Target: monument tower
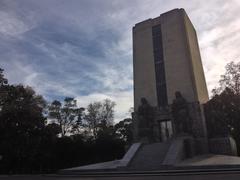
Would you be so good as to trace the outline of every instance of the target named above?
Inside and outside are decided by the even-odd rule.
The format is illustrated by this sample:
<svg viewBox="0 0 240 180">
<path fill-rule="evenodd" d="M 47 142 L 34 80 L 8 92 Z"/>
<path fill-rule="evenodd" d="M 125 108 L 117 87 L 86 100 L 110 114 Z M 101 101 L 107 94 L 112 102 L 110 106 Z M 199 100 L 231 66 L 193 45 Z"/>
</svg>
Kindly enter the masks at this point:
<svg viewBox="0 0 240 180">
<path fill-rule="evenodd" d="M 145 97 L 152 106 L 162 107 L 172 103 L 176 91 L 180 91 L 189 103 L 198 101 L 202 104 L 208 101 L 208 93 L 203 70 L 198 43 L 196 32 L 184 9 L 175 9 L 163 14 L 156 18 L 146 20 L 137 24 L 133 28 L 133 55 L 134 77 L 134 103 L 135 111 L 140 104 L 140 98 Z"/>
<path fill-rule="evenodd" d="M 134 106 L 135 112 L 137 112 L 143 97 L 152 106 L 158 109 L 157 112 L 158 116 L 155 116 L 151 127 L 158 139 L 167 139 L 170 132 L 170 135 L 177 131 L 178 125 L 173 123 L 173 115 L 171 111 L 171 106 L 175 98 L 176 93 L 188 103 L 188 110 L 190 115 L 189 122 L 184 123 L 193 131 L 192 135 L 199 138 L 206 138 L 206 128 L 202 105 L 208 101 L 208 94 L 199 48 L 196 32 L 184 9 L 175 9 L 162 14 L 156 18 L 146 20 L 137 24 L 133 28 L 133 55 L 134 89 Z M 139 122 L 141 124 L 141 117 L 135 117 L 135 137 L 136 141 L 139 141 L 138 135 L 141 130 L 138 126 Z M 164 114 L 163 109 L 168 109 L 168 116 L 161 117 Z M 179 122 L 180 120 L 175 120 Z"/>
</svg>

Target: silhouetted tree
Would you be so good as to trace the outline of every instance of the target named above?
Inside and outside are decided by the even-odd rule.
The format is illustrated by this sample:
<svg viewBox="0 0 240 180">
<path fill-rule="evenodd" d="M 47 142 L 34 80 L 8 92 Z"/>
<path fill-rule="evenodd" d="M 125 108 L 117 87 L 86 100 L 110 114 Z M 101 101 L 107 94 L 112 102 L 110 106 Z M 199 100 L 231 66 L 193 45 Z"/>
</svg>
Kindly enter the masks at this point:
<svg viewBox="0 0 240 180">
<path fill-rule="evenodd" d="M 76 100 L 72 98 L 65 98 L 64 103 L 54 100 L 48 108 L 49 116 L 50 120 L 45 117 L 45 113 L 46 103 L 42 96 L 37 95 L 32 88 L 21 85 L 9 85 L 3 75 L 3 70 L 0 68 L 0 155 L 3 159 L 0 159 L 0 173 L 44 173 L 53 172 L 59 169 L 72 167 L 76 166 L 121 158 L 125 151 L 124 147 L 125 143 L 116 131 L 113 125 L 114 109 L 115 103 L 109 100 L 93 103 L 88 106 L 89 108 L 86 114 L 87 118 L 84 118 L 84 108 L 78 108 L 76 104 Z M 86 131 L 85 125 L 89 126 L 92 134 L 92 128 L 96 128 L 95 134 L 95 138 L 86 138 L 83 132 Z"/>
<path fill-rule="evenodd" d="M 3 70 L 4 72 L 4 70 L 0 68 L 0 86 L 7 85 L 8 84 L 8 80 L 5 78 L 4 77 Z"/>
<path fill-rule="evenodd" d="M 132 126 L 132 120 L 131 118 L 127 118 L 121 121 L 116 124 L 115 123 L 114 129 L 115 127 L 115 132 L 119 137 L 119 138 L 123 140 L 129 145 L 131 144 L 133 139 Z"/>
<path fill-rule="evenodd" d="M 0 109 L 1 111 L 4 101 L 5 97 L 6 99 L 7 93 L 7 89 L 9 88 L 8 81 L 4 76 L 3 72 L 4 70 L 0 68 Z"/>
<path fill-rule="evenodd" d="M 30 167 L 31 162 L 35 158 L 38 153 L 38 149 L 40 146 L 41 137 L 40 135 L 45 125 L 45 118 L 42 113 L 44 108 L 46 104 L 44 100 L 41 96 L 35 94 L 34 90 L 29 87 L 25 87 L 21 85 L 14 86 L 12 85 L 1 85 L 1 89 L 0 98 L 1 103 L 0 114 L 0 154 L 3 156 L 1 164 L 5 166 L 1 168 L 6 170 L 11 169 L 19 170 L 19 168 Z"/>
<path fill-rule="evenodd" d="M 219 87 L 213 90 L 213 96 L 210 101 L 205 104 L 205 113 L 208 130 L 208 135 L 211 137 L 216 137 L 229 135 L 233 136 L 237 143 L 238 147 L 240 147 L 240 118 L 239 120 L 240 114 L 240 63 L 234 63 L 232 62 L 226 65 L 226 70 L 225 74 L 221 76 L 219 83 Z"/>
<path fill-rule="evenodd" d="M 86 114 L 85 119 L 86 124 L 91 132 L 92 132 L 94 138 L 96 139 L 99 130 L 104 128 L 105 127 L 109 127 L 107 126 L 113 125 L 114 113 L 115 102 L 112 101 L 108 99 L 106 99 L 101 102 L 97 102 L 91 103 L 88 105 Z"/>
<path fill-rule="evenodd" d="M 218 94 L 222 92 L 227 88 L 231 89 L 232 90 L 234 94 L 240 94 L 240 62 L 237 63 L 231 62 L 225 66 L 225 70 L 226 70 L 224 75 L 221 75 L 221 79 L 219 81 L 219 85 L 221 85 L 217 88 L 213 89 L 213 95 Z"/>
<path fill-rule="evenodd" d="M 240 125 L 240 119 L 239 121 L 240 113 L 240 96 L 234 93 L 231 89 L 227 88 L 220 94 L 216 94 L 211 100 L 206 103 L 205 108 L 206 119 L 207 119 L 209 131 L 209 136 L 226 136 L 227 134 L 231 134 L 236 131 L 239 131 Z"/>
<path fill-rule="evenodd" d="M 77 105 L 77 101 L 73 98 L 67 97 L 64 99 L 64 103 L 62 106 L 62 103 L 60 101 L 54 100 L 49 107 L 49 118 L 54 120 L 60 125 L 61 129 L 61 136 L 65 136 L 66 134 L 79 133 L 82 124 L 82 120 L 84 108 L 78 108 Z"/>
</svg>

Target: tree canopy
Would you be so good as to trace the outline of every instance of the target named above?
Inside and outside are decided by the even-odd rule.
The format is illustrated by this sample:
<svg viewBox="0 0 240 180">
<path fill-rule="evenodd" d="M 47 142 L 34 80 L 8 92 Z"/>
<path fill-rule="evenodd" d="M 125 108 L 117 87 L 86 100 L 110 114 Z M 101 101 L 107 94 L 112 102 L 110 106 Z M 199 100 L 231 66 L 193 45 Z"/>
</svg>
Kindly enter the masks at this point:
<svg viewBox="0 0 240 180">
<path fill-rule="evenodd" d="M 1 165 L 0 169 L 6 169 L 10 168 L 15 169 L 22 167 L 23 168 L 30 165 L 30 161 L 36 157 L 38 153 L 38 148 L 40 147 L 41 135 L 45 127 L 45 121 L 46 119 L 43 114 L 43 110 L 46 106 L 46 103 L 42 97 L 42 96 L 36 94 L 32 88 L 21 85 L 16 85 L 16 86 L 7 84 L 7 80 L 1 75 L 2 83 L 0 85 L 1 94 L 0 92 L 0 155 L 2 156 Z"/>
<path fill-rule="evenodd" d="M 233 61 L 229 63 L 225 66 L 225 72 L 222 76 L 221 74 L 221 79 L 219 81 L 219 87 L 214 89 L 213 90 L 213 95 L 218 94 L 222 92 L 227 88 L 232 90 L 233 92 L 234 93 L 239 95 L 240 93 L 240 62 L 236 63 L 234 63 Z"/>
<path fill-rule="evenodd" d="M 207 124 L 209 137 L 218 137 L 230 135 L 233 136 L 237 143 L 238 148 L 240 148 L 240 91 L 240 63 L 231 62 L 226 65 L 226 69 L 225 73 L 221 77 L 219 83 L 219 87 L 213 90 L 213 96 L 205 105 L 205 113 Z"/>
<path fill-rule="evenodd" d="M 73 98 L 69 97 L 65 97 L 63 105 L 60 101 L 55 100 L 51 103 L 48 109 L 49 109 L 49 118 L 56 121 L 56 122 L 61 128 L 61 136 L 65 136 L 66 134 L 70 134 L 75 133 L 80 131 L 82 123 L 82 120 L 84 108 L 80 107 L 79 109 L 77 106 L 77 101 Z"/>
<path fill-rule="evenodd" d="M 0 160 L 0 173 L 42 173 L 53 172 L 59 169 L 77 166 L 104 161 L 107 161 L 122 157 L 125 151 L 125 142 L 115 130 L 113 121 L 114 119 L 114 109 L 115 103 L 107 99 L 106 100 L 92 103 L 86 109 L 78 106 L 75 98 L 70 97 L 66 97 L 63 102 L 55 100 L 49 104 L 29 86 L 17 85 L 10 85 L 4 76 L 2 68 L 0 71 Z"/>
<path fill-rule="evenodd" d="M 106 127 L 113 125 L 114 113 L 115 102 L 112 101 L 108 99 L 106 99 L 101 102 L 94 102 L 89 104 L 86 110 L 87 110 L 85 118 L 85 122 L 90 131 L 91 132 L 92 132 L 94 138 L 97 138 L 98 134 L 98 131 Z"/>
</svg>

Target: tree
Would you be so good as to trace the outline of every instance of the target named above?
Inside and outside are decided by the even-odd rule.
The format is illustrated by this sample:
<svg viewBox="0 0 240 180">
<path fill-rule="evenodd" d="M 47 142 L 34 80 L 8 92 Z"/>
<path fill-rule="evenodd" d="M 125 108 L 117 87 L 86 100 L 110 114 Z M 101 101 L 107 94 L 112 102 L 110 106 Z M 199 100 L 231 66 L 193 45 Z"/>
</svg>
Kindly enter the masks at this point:
<svg viewBox="0 0 240 180">
<path fill-rule="evenodd" d="M 239 116 L 240 118 L 240 96 L 234 93 L 231 89 L 227 88 L 220 94 L 216 94 L 211 100 L 206 103 L 205 108 L 205 113 L 207 121 L 207 123 L 209 131 L 209 136 L 212 137 L 221 136 L 225 136 L 229 134 L 234 135 L 232 134 L 236 134 L 236 131 L 239 131 L 240 125 Z"/>
<path fill-rule="evenodd" d="M 234 63 L 232 62 L 226 65 L 226 70 L 225 74 L 221 76 L 219 83 L 219 87 L 213 90 L 213 96 L 204 106 L 209 138 L 210 137 L 218 137 L 230 135 L 233 136 L 237 143 L 237 146 L 240 147 L 240 118 L 239 120 L 240 114 L 240 63 Z"/>
<path fill-rule="evenodd" d="M 0 109 L 1 111 L 4 101 L 5 97 L 6 99 L 7 93 L 8 85 L 8 81 L 5 77 L 4 79 L 4 75 L 3 72 L 4 70 L 0 68 Z"/>
<path fill-rule="evenodd" d="M 62 103 L 60 101 L 54 100 L 49 107 L 49 118 L 55 120 L 60 125 L 61 131 L 61 136 L 65 136 L 66 134 L 79 133 L 82 124 L 82 120 L 84 108 L 78 108 L 77 105 L 77 101 L 73 98 L 67 97 L 64 99 L 64 103 L 62 106 Z"/>
<path fill-rule="evenodd" d="M 25 87 L 22 85 L 12 86 L 14 85 L 1 85 L 1 92 L 0 99 L 1 103 L 0 116 L 0 153 L 3 157 L 0 169 L 5 171 L 14 170 L 24 169 L 26 167 L 30 167 L 31 162 L 32 163 L 39 152 L 39 150 L 41 139 L 41 133 L 44 128 L 46 119 L 43 115 L 43 110 L 45 107 L 45 102 L 43 98 L 35 93 L 33 89 L 29 87 Z"/>
<path fill-rule="evenodd" d="M 3 72 L 4 70 L 0 68 L 0 86 L 7 85 L 8 84 L 8 80 L 5 78 L 4 77 Z"/>
<path fill-rule="evenodd" d="M 14 85 L 9 85 L 5 87 L 5 92 L 4 97 L 1 97 L 1 107 L 0 116 L 1 120 L 0 125 L 1 128 L 6 129 L 10 128 L 11 130 L 17 128 L 15 129 L 19 132 L 21 129 L 22 133 L 29 133 L 33 130 L 37 130 L 38 128 L 42 128 L 44 125 L 45 119 L 42 112 L 46 105 L 45 101 L 42 96 L 38 95 L 36 95 L 35 91 L 30 87 L 25 87 L 21 85 L 13 86 Z"/>
<path fill-rule="evenodd" d="M 87 112 L 85 117 L 85 121 L 94 138 L 96 139 L 98 134 L 98 131 L 102 129 L 110 126 L 113 125 L 114 113 L 115 102 L 112 101 L 108 99 L 106 99 L 101 102 L 94 102 L 89 104 L 87 108 Z"/>
<path fill-rule="evenodd" d="M 49 114 L 47 119 L 45 114 L 46 103 L 42 96 L 36 94 L 32 88 L 21 85 L 9 85 L 3 74 L 3 70 L 0 69 L 0 156 L 2 157 L 0 165 L 0 173 L 9 173 L 13 174 L 26 173 L 45 173 L 54 172 L 59 169 L 82 165 L 121 158 L 124 153 L 124 148 L 125 142 L 116 136 L 113 124 L 113 117 L 114 113 L 113 109 L 115 104 L 108 99 L 100 103 L 100 107 L 96 108 L 96 112 L 97 124 L 97 139 L 90 138 L 86 140 L 81 131 L 85 130 L 83 122 L 84 116 L 84 108 L 78 108 L 75 98 L 65 98 L 64 103 L 58 101 L 54 101 L 48 106 Z M 61 138 L 58 134 L 62 134 Z"/>
<path fill-rule="evenodd" d="M 119 122 L 114 126 L 115 130 L 115 132 L 119 137 L 119 138 L 123 140 L 129 145 L 131 144 L 133 140 L 132 125 L 132 120 L 131 118 L 127 118 Z"/>
<path fill-rule="evenodd" d="M 234 93 L 240 95 L 240 62 L 237 63 L 231 62 L 225 66 L 225 70 L 226 70 L 224 75 L 221 75 L 221 79 L 219 81 L 219 85 L 221 85 L 217 88 L 213 89 L 213 95 L 218 94 L 222 92 L 227 88 L 231 89 Z"/>
</svg>

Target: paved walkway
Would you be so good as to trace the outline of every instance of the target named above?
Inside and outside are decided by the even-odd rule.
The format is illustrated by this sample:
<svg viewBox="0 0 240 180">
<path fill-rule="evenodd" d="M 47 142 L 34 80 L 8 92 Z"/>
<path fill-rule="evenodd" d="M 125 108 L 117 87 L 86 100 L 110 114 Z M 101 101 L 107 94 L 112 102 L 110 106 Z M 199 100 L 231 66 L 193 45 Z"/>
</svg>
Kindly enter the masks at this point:
<svg viewBox="0 0 240 180">
<path fill-rule="evenodd" d="M 214 165 L 240 165 L 240 157 L 234 156 L 217 155 L 213 155 L 209 154 L 210 155 L 206 155 L 198 156 L 194 157 L 194 158 L 183 161 L 177 165 L 184 166 L 197 166 Z"/>
<path fill-rule="evenodd" d="M 209 172 L 202 171 L 188 172 L 185 171 L 180 173 L 169 173 L 169 171 L 161 172 L 148 173 L 140 174 L 126 174 L 110 176 L 94 176 L 90 177 L 90 176 L 86 177 L 82 176 L 72 176 L 50 175 L 16 175 L 10 176 L 4 175 L 0 175 L 0 180 L 216 180 L 240 180 L 240 171 L 238 166 L 238 168 L 232 171 L 225 171 L 219 170 L 217 171 L 213 170 Z M 186 160 L 179 164 L 179 166 L 187 166 L 192 165 L 190 166 L 219 165 L 240 165 L 240 157 L 229 156 L 219 155 L 204 155 L 202 156 L 194 157 L 194 158 Z M 234 167 L 236 166 L 231 166 Z"/>
</svg>

